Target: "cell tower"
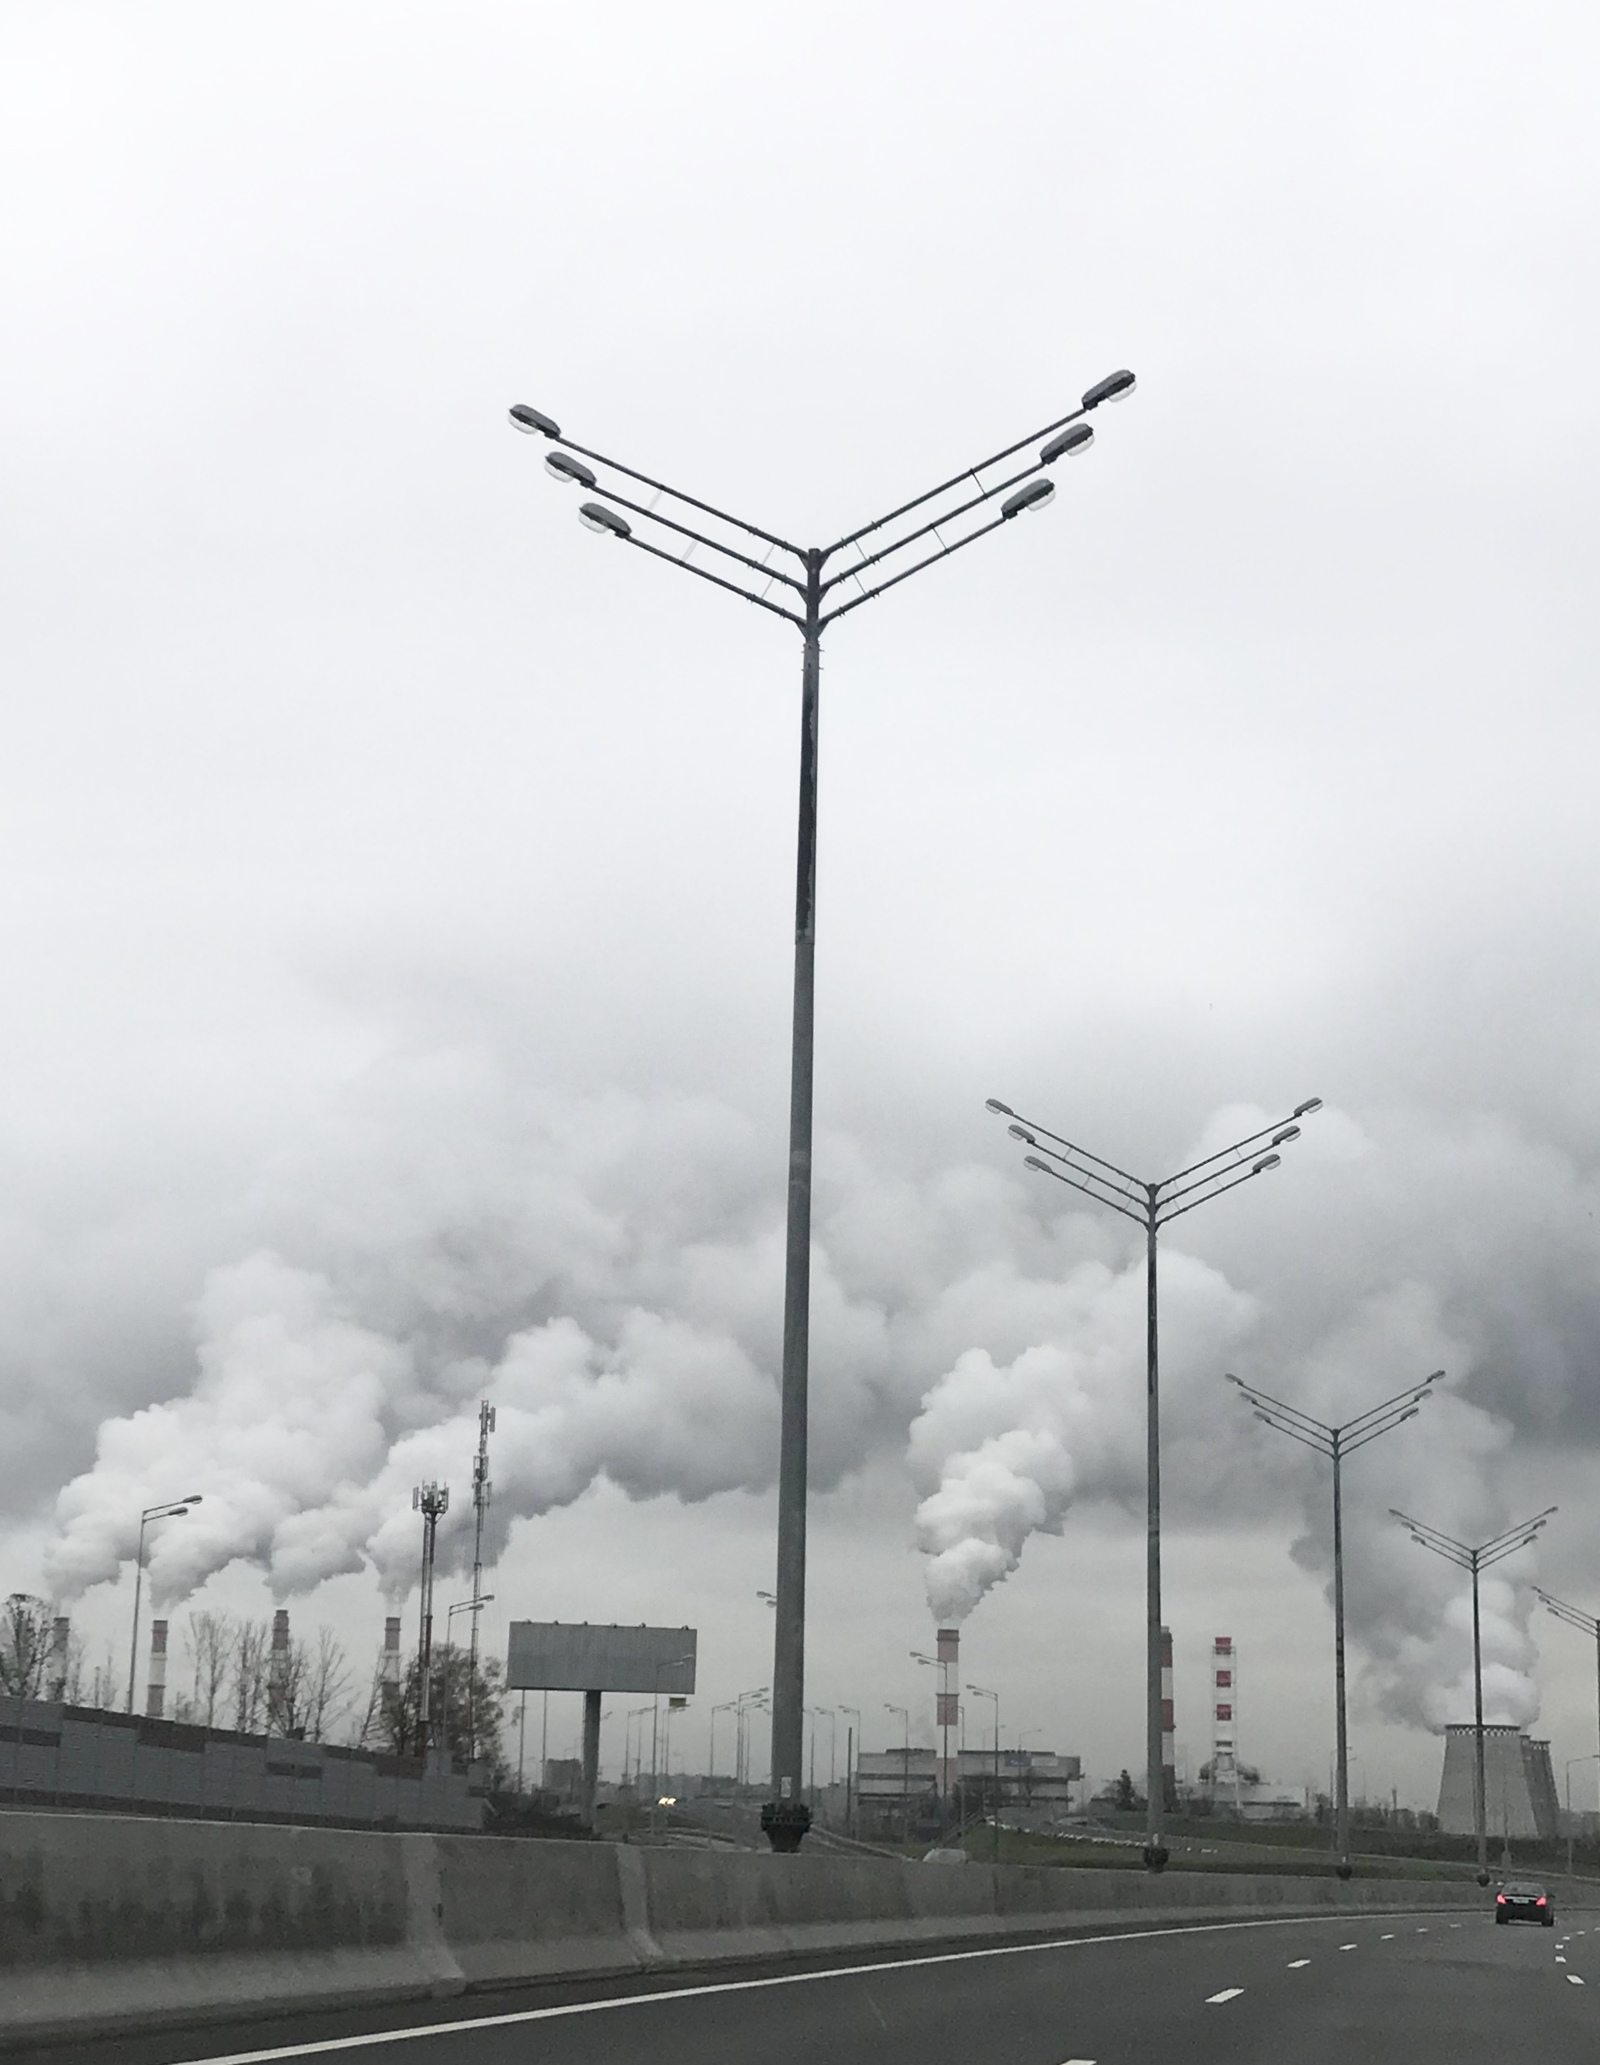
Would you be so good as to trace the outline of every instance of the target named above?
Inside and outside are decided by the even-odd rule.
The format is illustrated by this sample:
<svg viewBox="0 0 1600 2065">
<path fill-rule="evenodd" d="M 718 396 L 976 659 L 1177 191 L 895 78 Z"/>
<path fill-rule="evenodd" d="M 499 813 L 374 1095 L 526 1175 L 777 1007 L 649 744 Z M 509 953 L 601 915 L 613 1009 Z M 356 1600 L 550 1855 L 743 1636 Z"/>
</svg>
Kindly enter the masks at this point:
<svg viewBox="0 0 1600 2065">
<path fill-rule="evenodd" d="M 492 1489 L 488 1471 L 488 1438 L 496 1423 L 496 1409 L 487 1401 L 481 1401 L 479 1416 L 479 1438 L 473 1473 L 473 1499 L 475 1510 L 475 1527 L 468 1690 L 469 1761 L 476 1756 L 475 1698 L 478 1677 L 479 1639 L 482 1593 L 482 1555 L 485 1518 L 491 1499 Z"/>
<path fill-rule="evenodd" d="M 413 1509 L 422 1513 L 424 1530 L 421 1581 L 421 1604 L 419 1654 L 418 1748 L 424 1756 L 429 1746 L 434 1563 L 437 1522 L 449 1508 L 449 1487 L 430 1480 L 413 1489 Z"/>
<path fill-rule="evenodd" d="M 1231 1793 L 1236 1813 L 1240 1805 L 1240 1778 L 1237 1750 L 1238 1658 L 1230 1636 L 1220 1635 L 1214 1638 L 1212 1654 L 1212 1694 L 1213 1740 L 1210 1789 L 1213 1800 L 1223 1797 L 1225 1790 Z"/>
</svg>

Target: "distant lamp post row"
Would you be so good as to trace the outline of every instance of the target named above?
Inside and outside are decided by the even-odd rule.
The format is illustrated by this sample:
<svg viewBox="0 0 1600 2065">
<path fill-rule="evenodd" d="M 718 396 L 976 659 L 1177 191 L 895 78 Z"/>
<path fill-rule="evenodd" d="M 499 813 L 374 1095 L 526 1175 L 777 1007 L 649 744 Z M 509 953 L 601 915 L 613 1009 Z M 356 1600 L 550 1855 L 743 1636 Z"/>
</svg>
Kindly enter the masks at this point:
<svg viewBox="0 0 1600 2065">
<path fill-rule="evenodd" d="M 1535 1586 L 1535 1594 L 1554 1616 L 1577 1628 L 1596 1643 L 1597 1685 L 1597 1710 L 1600 1710 L 1600 1617 L 1589 1614 L 1540 1588 Z M 1595 1760 L 1600 1762 L 1600 1751 L 1591 1756 L 1568 1760 L 1567 1770 L 1569 1829 L 1569 1870 L 1571 1862 L 1570 1794 L 1570 1770 L 1573 1763 Z"/>
<path fill-rule="evenodd" d="M 1173 1220 L 1280 1164 L 1279 1148 L 1300 1137 L 1299 1120 L 1321 1108 L 1321 1098 L 1306 1099 L 1287 1116 L 1163 1179 L 1151 1181 L 1135 1176 L 990 1097 L 985 1108 L 1009 1120 L 1010 1136 L 1037 1152 L 1024 1156 L 1025 1166 L 1056 1179 L 1143 1227 L 1146 1236 L 1147 1434 L 1147 1623 L 1146 1638 L 1147 1832 L 1143 1859 L 1148 1870 L 1163 1871 L 1170 1855 L 1164 1840 L 1165 1783 L 1163 1741 L 1157 1249 L 1158 1232 Z"/>
<path fill-rule="evenodd" d="M 126 1710 L 131 1716 L 135 1709 L 135 1688 L 138 1659 L 138 1642 L 146 1529 L 152 1521 L 186 1516 L 190 1509 L 203 1502 L 203 1495 L 195 1494 L 179 1500 L 156 1505 L 141 1512 L 136 1559 L 136 1581 L 133 1608 L 129 1679 Z"/>
<path fill-rule="evenodd" d="M 829 624 L 1027 511 L 1043 510 L 1056 493 L 1045 469 L 1092 446 L 1091 412 L 1134 391 L 1133 372 L 1120 369 L 1089 388 L 1071 412 L 826 547 L 802 547 L 565 437 L 555 419 L 523 403 L 510 409 L 513 427 L 551 442 L 545 469 L 558 481 L 607 498 L 580 503 L 579 520 L 592 532 L 630 544 L 792 624 L 802 637 L 801 730 L 785 1278 L 781 1391 L 771 1779 L 774 1795 L 763 1812 L 763 1825 L 775 1851 L 798 1850 L 811 1820 L 803 1795 L 805 1598 L 818 750 L 821 636 Z"/>
<path fill-rule="evenodd" d="M 1325 1423 L 1229 1373 L 1225 1380 L 1236 1386 L 1257 1419 L 1331 1461 L 1334 1581 L 1336 1727 L 1335 1844 L 1338 1876 L 1351 1877 L 1347 1716 L 1342 1496 L 1342 1464 L 1349 1455 L 1416 1416 L 1444 1374 L 1442 1369 L 1343 1424 Z"/>
<path fill-rule="evenodd" d="M 1553 1506 L 1478 1545 L 1467 1545 L 1391 1507 L 1391 1515 L 1408 1529 L 1415 1542 L 1471 1574 L 1475 1716 L 1474 1812 L 1479 1885 L 1488 1885 L 1486 1794 L 1479 1579 L 1481 1572 L 1531 1543 L 1559 1508 Z"/>
<path fill-rule="evenodd" d="M 998 1865 L 1000 1858 L 1000 1823 L 1001 1777 L 999 1702 L 999 1693 L 969 1683 L 966 1689 L 971 1695 L 993 1701 L 993 1766 L 994 1792 L 992 1808 L 992 1854 L 994 1863 Z"/>
</svg>

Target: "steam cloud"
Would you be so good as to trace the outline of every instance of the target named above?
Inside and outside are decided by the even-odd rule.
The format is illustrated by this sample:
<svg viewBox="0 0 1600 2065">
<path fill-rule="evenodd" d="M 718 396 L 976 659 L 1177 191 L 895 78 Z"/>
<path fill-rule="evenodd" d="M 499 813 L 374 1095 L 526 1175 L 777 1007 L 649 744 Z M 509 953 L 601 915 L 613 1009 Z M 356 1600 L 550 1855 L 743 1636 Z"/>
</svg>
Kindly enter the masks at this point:
<svg viewBox="0 0 1600 2065">
<path fill-rule="evenodd" d="M 770 1486 L 776 1463 L 782 1205 L 746 1122 L 713 1100 L 605 1098 L 562 1119 L 504 1112 L 446 1079 L 423 1125 L 385 1110 L 312 1167 L 283 1165 L 270 1245 L 211 1270 L 192 1312 L 197 1374 L 191 1386 L 101 1424 L 92 1463 L 60 1492 L 46 1582 L 66 1603 L 131 1559 L 140 1506 L 201 1490 L 204 1504 L 151 1534 L 150 1580 L 165 1604 L 242 1559 L 289 1597 L 339 1573 L 371 1569 L 392 1598 L 414 1583 L 417 1536 L 409 1489 L 431 1475 L 459 1488 L 440 1540 L 445 1567 L 465 1563 L 471 1516 L 464 1494 L 480 1396 L 497 1404 L 491 1553 L 515 1520 L 571 1503 L 602 1478 L 636 1498 L 700 1499 Z M 1302 1508 L 1298 1560 L 1326 1576 L 1325 1481 L 1310 1460 L 1230 1415 L 1218 1376 L 1234 1365 L 1330 1416 L 1443 1363 L 1453 1378 L 1424 1425 L 1376 1446 L 1349 1475 L 1350 1612 L 1374 1699 L 1392 1716 L 1433 1729 L 1462 1716 L 1463 1622 L 1456 1575 L 1395 1537 L 1388 1502 L 1473 1539 L 1511 1518 L 1487 1493 L 1516 1436 L 1556 1429 L 1581 1446 L 1595 1435 L 1561 1330 L 1585 1339 L 1576 1250 L 1549 1236 L 1549 1216 L 1570 1228 L 1578 1177 L 1552 1188 L 1548 1152 L 1493 1131 L 1451 1137 L 1390 1121 L 1384 1158 L 1356 1128 L 1329 1112 L 1234 1252 L 1244 1214 L 1218 1211 L 1208 1262 L 1172 1245 L 1162 1253 L 1164 1455 L 1173 1521 L 1218 1526 L 1238 1511 Z M 858 1143 L 827 1140 L 813 1279 L 813 1486 L 824 1492 L 868 1458 L 903 1456 L 918 1500 L 913 1524 L 936 1617 L 959 1621 L 1018 1566 L 1033 1533 L 1059 1531 L 1074 1505 L 1111 1501 L 1136 1510 L 1143 1493 L 1143 1270 L 1100 1219 L 1057 1203 L 1021 1172 L 966 1164 L 918 1176 L 876 1166 Z M 1492 1594 L 1486 1630 L 1493 1712 L 1525 1723 L 1537 1711 L 1522 1566 Z M 1392 1180 L 1394 1158 L 1408 1155 L 1419 1194 L 1447 1174 L 1465 1208 L 1442 1230 Z M 1511 1359 L 1538 1304 L 1538 1363 Z M 1493 1194 L 1500 1220 L 1471 1215 L 1473 1185 Z M 1506 1183 L 1519 1160 L 1538 1160 L 1538 1183 Z M 447 1167 L 426 1143 L 454 1141 Z"/>
</svg>

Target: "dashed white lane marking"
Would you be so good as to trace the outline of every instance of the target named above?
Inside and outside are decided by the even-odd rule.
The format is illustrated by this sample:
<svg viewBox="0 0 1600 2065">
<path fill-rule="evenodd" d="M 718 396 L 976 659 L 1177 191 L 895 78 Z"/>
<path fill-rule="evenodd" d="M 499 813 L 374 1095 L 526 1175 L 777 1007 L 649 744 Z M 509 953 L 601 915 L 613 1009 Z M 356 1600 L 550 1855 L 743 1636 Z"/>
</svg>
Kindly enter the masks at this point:
<svg viewBox="0 0 1600 2065">
<path fill-rule="evenodd" d="M 1096 2065 L 1096 2061 L 1085 2059 L 1070 2059 L 1065 2061 L 1063 2065 Z"/>
<path fill-rule="evenodd" d="M 1560 1965 L 1565 1965 L 1567 1961 L 1564 1956 L 1557 1955 L 1554 1962 Z"/>
<path fill-rule="evenodd" d="M 1430 1933 L 1429 1929 L 1425 1926 L 1420 1926 L 1416 1929 L 1416 1933 Z"/>
<path fill-rule="evenodd" d="M 1569 1983 L 1576 1984 L 1582 1986 L 1586 1982 L 1578 1975 L 1570 1972 L 1565 1975 Z"/>
<path fill-rule="evenodd" d="M 1232 1986 L 1206 1998 L 1206 2004 L 1223 2004 L 1241 1995 L 1244 1989 Z"/>
<path fill-rule="evenodd" d="M 1353 1951 L 1359 1947 L 1356 1943 L 1348 1943 L 1338 1946 L 1339 1950 L 1343 1952 Z"/>
<path fill-rule="evenodd" d="M 1388 1932 L 1380 1936 L 1380 1941 L 1394 1940 L 1394 1932 Z"/>
<path fill-rule="evenodd" d="M 1308 1958 L 1301 1958 L 1296 1960 L 1290 1961 L 1286 1968 L 1292 1970 L 1304 1968 L 1310 1964 L 1311 1960 Z"/>
<path fill-rule="evenodd" d="M 1448 1926 L 1454 1930 L 1459 1930 L 1463 1925 L 1459 1923 L 1453 1923 Z"/>
</svg>

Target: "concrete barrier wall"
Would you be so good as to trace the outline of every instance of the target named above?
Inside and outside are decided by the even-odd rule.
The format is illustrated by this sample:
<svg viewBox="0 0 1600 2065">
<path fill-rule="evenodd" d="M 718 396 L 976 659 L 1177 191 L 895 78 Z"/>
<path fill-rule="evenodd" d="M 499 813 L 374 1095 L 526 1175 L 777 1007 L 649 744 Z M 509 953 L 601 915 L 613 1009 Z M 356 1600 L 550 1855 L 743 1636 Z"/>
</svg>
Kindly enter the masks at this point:
<svg viewBox="0 0 1600 2065">
<path fill-rule="evenodd" d="M 867 1856 L 672 1851 L 591 1844 L 10 1812 L 0 1816 L 0 2042 L 463 1992 L 467 1988 L 825 1952 L 1046 1933 L 1054 1929 L 1383 1910 L 1483 1908 L 1486 1896 L 1472 1883 L 1170 1873 L 1156 1880 L 1136 1871 L 938 1866 Z"/>
</svg>

